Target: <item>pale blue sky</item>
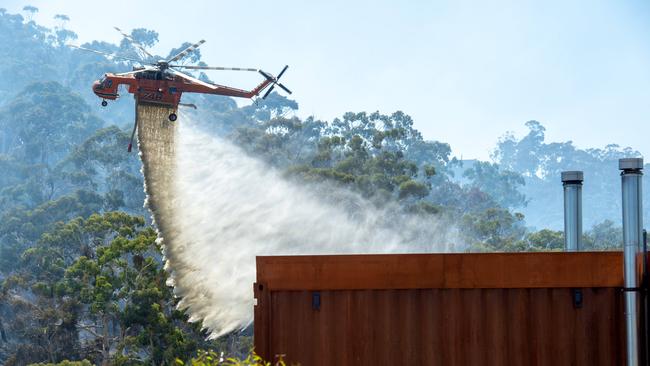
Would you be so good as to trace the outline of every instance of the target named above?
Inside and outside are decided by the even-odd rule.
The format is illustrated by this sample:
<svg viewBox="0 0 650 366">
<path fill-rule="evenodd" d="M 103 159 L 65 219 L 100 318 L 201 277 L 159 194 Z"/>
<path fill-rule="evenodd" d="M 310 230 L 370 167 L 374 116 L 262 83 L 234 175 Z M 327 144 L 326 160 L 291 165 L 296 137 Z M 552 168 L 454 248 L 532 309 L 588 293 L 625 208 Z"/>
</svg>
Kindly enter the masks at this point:
<svg viewBox="0 0 650 366">
<path fill-rule="evenodd" d="M 456 156 L 487 159 L 498 137 L 511 130 L 520 136 L 525 130 L 524 121 L 538 119 L 548 128 L 548 139 L 559 141 L 572 140 L 580 147 L 601 147 L 610 142 L 633 146 L 646 155 L 650 154 L 650 9 L 648 1 L 369 1 L 153 1 L 104 1 L 0 0 L 0 6 L 16 13 L 27 3 L 39 7 L 38 23 L 53 25 L 52 15 L 60 13 L 70 16 L 69 28 L 79 34 L 81 42 L 96 39 L 118 42 L 120 37 L 111 27 L 156 29 L 160 34 L 160 45 L 153 49 L 162 55 L 185 41 L 208 40 L 202 47 L 203 58 L 209 65 L 257 67 L 277 73 L 286 62 L 290 67 L 283 81 L 290 88 L 301 107 L 299 115 L 330 119 L 347 111 L 403 111 L 413 116 L 416 126 L 427 138 L 450 142 Z M 211 73 L 212 80 L 248 87 L 258 82 L 252 75 Z"/>
</svg>

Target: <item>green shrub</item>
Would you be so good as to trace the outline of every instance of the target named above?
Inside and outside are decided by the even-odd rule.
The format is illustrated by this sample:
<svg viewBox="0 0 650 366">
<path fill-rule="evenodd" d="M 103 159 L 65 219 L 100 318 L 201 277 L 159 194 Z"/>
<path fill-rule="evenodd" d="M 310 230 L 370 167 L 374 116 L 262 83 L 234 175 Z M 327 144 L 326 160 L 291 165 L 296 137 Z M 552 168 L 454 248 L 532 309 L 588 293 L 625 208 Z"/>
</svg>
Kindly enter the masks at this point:
<svg viewBox="0 0 650 366">
<path fill-rule="evenodd" d="M 91 362 L 87 360 L 79 361 L 71 361 L 65 360 L 59 363 L 43 363 L 31 364 L 27 366 L 93 366 Z"/>
<path fill-rule="evenodd" d="M 213 351 L 200 351 L 197 357 L 191 359 L 187 364 L 189 366 L 287 366 L 281 355 L 278 361 L 273 364 L 270 362 L 265 361 L 259 356 L 252 352 L 244 359 L 230 358 L 224 359 L 222 354 L 220 355 Z M 187 365 L 182 360 L 178 359 L 176 361 L 177 365 L 182 366 Z"/>
</svg>

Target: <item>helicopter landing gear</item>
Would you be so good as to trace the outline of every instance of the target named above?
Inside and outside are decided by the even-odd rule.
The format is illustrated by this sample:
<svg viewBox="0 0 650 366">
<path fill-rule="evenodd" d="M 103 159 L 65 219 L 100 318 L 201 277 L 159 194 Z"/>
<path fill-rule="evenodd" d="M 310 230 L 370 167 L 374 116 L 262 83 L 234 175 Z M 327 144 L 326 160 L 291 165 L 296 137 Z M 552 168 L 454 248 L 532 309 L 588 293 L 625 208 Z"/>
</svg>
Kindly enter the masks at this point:
<svg viewBox="0 0 650 366">
<path fill-rule="evenodd" d="M 106 100 L 102 100 L 101 105 L 102 107 L 106 107 L 108 104 Z"/>
<path fill-rule="evenodd" d="M 173 122 L 177 120 L 177 115 L 175 113 L 171 113 L 168 118 L 169 118 L 169 120 Z"/>
</svg>

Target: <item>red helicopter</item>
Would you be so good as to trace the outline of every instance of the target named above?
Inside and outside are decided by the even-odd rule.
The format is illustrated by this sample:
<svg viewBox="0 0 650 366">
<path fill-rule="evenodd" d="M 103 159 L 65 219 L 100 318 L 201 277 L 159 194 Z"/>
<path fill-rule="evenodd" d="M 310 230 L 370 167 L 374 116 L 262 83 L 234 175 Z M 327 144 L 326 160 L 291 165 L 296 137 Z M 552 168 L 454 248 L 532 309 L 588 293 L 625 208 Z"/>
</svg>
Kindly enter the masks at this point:
<svg viewBox="0 0 650 366">
<path fill-rule="evenodd" d="M 174 110 L 169 116 L 169 121 L 174 121 L 178 118 L 175 112 L 180 104 L 181 105 L 197 108 L 193 105 L 180 103 L 183 92 L 223 95 L 233 97 L 252 98 L 258 95 L 270 85 L 270 87 L 261 98 L 264 99 L 272 92 L 276 85 L 289 94 L 292 92 L 278 81 L 287 69 L 288 65 L 283 68 L 277 77 L 260 69 L 199 66 L 173 64 L 179 61 L 202 45 L 205 41 L 201 40 L 167 60 L 160 60 L 154 63 L 148 63 L 142 60 L 116 55 L 82 47 L 70 45 L 75 48 L 99 54 L 113 58 L 128 60 L 140 63 L 143 67 L 134 67 L 133 71 L 122 73 L 106 73 L 101 79 L 94 82 L 92 87 L 95 94 L 102 99 L 101 106 L 107 106 L 107 100 L 116 100 L 119 96 L 118 89 L 120 85 L 128 85 L 128 93 L 133 93 L 137 103 L 153 104 L 166 106 Z M 243 71 L 257 72 L 265 78 L 258 86 L 249 91 L 222 85 L 209 83 L 193 77 L 176 69 Z M 155 58 L 138 42 L 115 26 L 116 29 L 146 56 L 150 59 Z M 127 151 L 131 151 L 133 139 L 137 126 L 137 118 Z"/>
</svg>

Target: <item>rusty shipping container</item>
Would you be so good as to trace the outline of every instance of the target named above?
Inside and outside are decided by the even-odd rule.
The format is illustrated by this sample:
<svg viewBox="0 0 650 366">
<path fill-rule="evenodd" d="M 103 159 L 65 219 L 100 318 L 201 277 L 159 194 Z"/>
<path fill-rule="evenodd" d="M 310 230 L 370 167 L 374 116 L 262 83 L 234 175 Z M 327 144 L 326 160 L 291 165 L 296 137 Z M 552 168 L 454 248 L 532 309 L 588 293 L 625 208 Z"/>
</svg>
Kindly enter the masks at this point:
<svg viewBox="0 0 650 366">
<path fill-rule="evenodd" d="M 625 332 L 623 298 L 623 257 L 621 252 L 555 253 L 425 254 L 381 255 L 280 256 L 257 257 L 257 281 L 254 285 L 255 305 L 254 342 L 257 353 L 270 361 L 282 354 L 290 362 L 305 366 L 326 365 L 625 365 Z"/>
</svg>

